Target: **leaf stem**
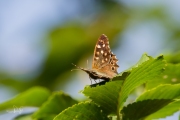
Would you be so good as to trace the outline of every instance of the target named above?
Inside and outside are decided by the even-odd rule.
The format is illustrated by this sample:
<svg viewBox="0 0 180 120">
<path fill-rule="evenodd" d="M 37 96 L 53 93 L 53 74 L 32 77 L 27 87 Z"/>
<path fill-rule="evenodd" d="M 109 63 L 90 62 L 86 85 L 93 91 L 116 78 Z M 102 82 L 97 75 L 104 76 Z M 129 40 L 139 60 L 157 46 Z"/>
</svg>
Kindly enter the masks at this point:
<svg viewBox="0 0 180 120">
<path fill-rule="evenodd" d="M 122 120 L 122 117 L 119 111 L 117 111 L 117 120 Z"/>
</svg>

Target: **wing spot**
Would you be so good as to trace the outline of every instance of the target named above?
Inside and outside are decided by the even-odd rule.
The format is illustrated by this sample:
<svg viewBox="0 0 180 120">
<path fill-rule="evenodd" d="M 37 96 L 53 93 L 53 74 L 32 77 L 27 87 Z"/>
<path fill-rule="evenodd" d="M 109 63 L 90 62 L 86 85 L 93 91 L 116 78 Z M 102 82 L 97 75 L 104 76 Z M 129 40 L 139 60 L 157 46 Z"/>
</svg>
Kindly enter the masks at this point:
<svg viewBox="0 0 180 120">
<path fill-rule="evenodd" d="M 101 48 L 101 46 L 99 45 L 96 46 L 97 48 Z"/>
<path fill-rule="evenodd" d="M 105 61 L 108 61 L 107 57 L 106 59 L 105 57 Z"/>
<path fill-rule="evenodd" d="M 115 67 L 110 67 L 112 68 L 110 69 L 114 71 L 115 69 Z"/>
<path fill-rule="evenodd" d="M 100 59 L 98 58 L 100 57 L 95 57 L 96 60 Z"/>
<path fill-rule="evenodd" d="M 99 52 L 96 52 L 97 55 L 99 55 Z"/>
<path fill-rule="evenodd" d="M 103 47 L 105 47 L 105 44 L 103 44 Z"/>
<path fill-rule="evenodd" d="M 105 51 L 101 50 L 101 54 L 105 53 L 103 52 Z"/>
<path fill-rule="evenodd" d="M 103 40 L 99 40 L 100 43 L 103 44 L 104 44 L 104 41 Z"/>
<path fill-rule="evenodd" d="M 102 64 L 103 63 L 106 61 L 102 60 Z"/>
<path fill-rule="evenodd" d="M 107 53 L 104 53 L 104 56 L 107 56 Z"/>
</svg>

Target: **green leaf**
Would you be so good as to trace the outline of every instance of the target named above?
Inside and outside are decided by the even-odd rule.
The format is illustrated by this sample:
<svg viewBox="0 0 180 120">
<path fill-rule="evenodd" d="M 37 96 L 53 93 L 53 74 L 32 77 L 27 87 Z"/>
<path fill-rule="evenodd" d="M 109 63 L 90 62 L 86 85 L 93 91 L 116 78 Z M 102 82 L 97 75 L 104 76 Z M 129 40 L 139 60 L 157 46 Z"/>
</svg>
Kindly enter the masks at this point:
<svg viewBox="0 0 180 120">
<path fill-rule="evenodd" d="M 134 65 L 128 69 L 119 74 L 115 77 L 112 79 L 112 81 L 117 80 L 125 80 L 130 74 L 132 70 L 132 69 L 137 67 L 146 61 L 147 61 L 152 57 L 148 56 L 145 52 L 145 54 L 143 54 L 139 61 Z"/>
<path fill-rule="evenodd" d="M 120 80 L 124 80 L 130 75 L 131 71 L 125 71 L 121 73 L 116 76 L 111 80 L 113 81 Z"/>
<path fill-rule="evenodd" d="M 167 99 L 167 100 L 172 99 L 170 100 L 180 97 L 180 84 L 172 85 L 169 84 L 165 85 L 161 85 L 153 89 L 147 91 L 143 94 L 137 98 L 137 101 L 139 101 L 151 99 L 151 100 L 154 99 L 160 99 L 158 100 Z M 166 117 L 168 115 L 174 114 L 173 113 L 178 111 L 180 108 L 180 102 L 176 102 L 176 101 L 171 103 L 159 110 L 155 113 L 151 115 L 149 115 L 151 116 L 146 118 L 149 120 L 156 118 Z"/>
<path fill-rule="evenodd" d="M 102 107 L 103 109 L 107 114 L 112 113 L 112 114 L 117 113 L 120 105 L 123 105 L 124 102 L 127 97 L 131 91 L 135 88 L 148 80 L 152 79 L 160 74 L 163 70 L 165 64 L 163 60 L 163 56 L 157 57 L 159 58 L 154 59 L 144 54 L 140 61 L 138 66 L 137 64 L 132 70 L 130 74 L 125 74 L 123 73 L 117 76 L 116 78 L 118 79 L 118 77 L 121 79 L 110 82 L 109 82 L 104 85 L 99 86 L 91 88 L 92 87 L 86 87 L 82 93 L 89 97 L 91 99 L 96 103 Z M 123 84 L 123 80 L 121 78 L 125 78 L 125 82 Z M 120 95 L 120 90 L 122 90 L 121 93 Z M 146 62 L 141 62 L 144 60 Z M 124 76 L 124 77 L 121 76 L 125 75 Z"/>
<path fill-rule="evenodd" d="M 81 92 L 90 98 L 96 103 L 101 106 L 106 113 L 116 113 L 117 111 L 118 97 L 121 86 L 123 81 L 111 81 L 113 82 L 109 82 L 104 85 L 99 86 L 95 87 L 90 87 L 88 86 Z"/>
<path fill-rule="evenodd" d="M 15 106 L 19 108 L 22 107 L 29 106 L 38 107 L 42 105 L 42 103 L 44 103 L 48 98 L 50 94 L 50 91 L 42 87 L 35 87 L 31 88 L 24 92 L 9 100 L 5 102 L 0 104 L 0 111 L 9 109 L 13 109 L 13 106 Z"/>
<path fill-rule="evenodd" d="M 143 54 L 138 62 L 127 70 L 125 71 L 129 71 L 133 69 L 134 68 L 136 68 L 143 63 L 151 59 L 152 59 L 152 57 L 147 55 L 146 53 L 144 54 Z"/>
<path fill-rule="evenodd" d="M 179 75 L 180 71 L 180 64 L 168 64 L 165 71 L 164 72 L 161 76 L 153 80 L 148 82 L 146 85 L 146 89 L 150 89 L 157 86 L 161 84 L 175 84 L 180 83 L 180 73 Z"/>
<path fill-rule="evenodd" d="M 90 102 L 82 102 L 80 103 L 75 105 L 69 108 L 68 108 L 55 117 L 54 120 L 108 120 L 108 118 L 106 116 L 108 115 L 104 114 L 105 113 L 101 110 L 102 109 L 95 104 L 96 103 Z"/>
<path fill-rule="evenodd" d="M 170 99 L 154 99 L 152 100 L 148 100 L 140 101 L 130 104 L 126 107 L 123 108 L 121 112 L 122 114 L 123 120 L 140 120 L 149 115 L 157 111 L 171 102 L 173 101 Z"/>
<path fill-rule="evenodd" d="M 150 99 L 174 99 L 180 96 L 180 84 L 172 85 L 168 84 L 166 85 L 161 85 L 156 88 L 146 91 L 146 92 L 137 98 L 137 101 L 140 101 Z"/>
<path fill-rule="evenodd" d="M 54 92 L 44 104 L 40 107 L 38 111 L 33 114 L 33 118 L 44 120 L 51 120 L 57 115 L 65 109 L 77 103 L 77 101 L 73 99 L 68 95 L 64 93 L 61 91 L 59 92 Z"/>
<path fill-rule="evenodd" d="M 180 63 L 180 52 L 176 52 L 178 53 L 166 55 L 165 58 L 166 59 L 168 63 L 172 63 L 175 64 Z"/>
<path fill-rule="evenodd" d="M 118 108 L 120 109 L 119 112 L 122 108 L 124 103 L 131 91 L 135 89 L 138 86 L 148 81 L 148 80 L 152 80 L 160 74 L 161 74 L 164 69 L 165 64 L 163 60 L 163 56 L 160 56 L 155 59 L 149 57 L 149 60 L 143 63 L 136 68 L 134 68 L 131 72 L 131 73 L 126 79 L 123 84 L 122 88 L 121 89 L 119 100 Z"/>
<path fill-rule="evenodd" d="M 180 110 L 180 100 L 176 100 L 178 101 L 175 101 L 169 104 L 156 112 L 148 116 L 145 120 L 149 120 L 161 118 L 164 118 L 171 115 Z"/>
<path fill-rule="evenodd" d="M 33 120 L 31 116 L 33 115 L 31 114 L 24 114 L 20 115 L 14 118 L 13 120 Z"/>
</svg>

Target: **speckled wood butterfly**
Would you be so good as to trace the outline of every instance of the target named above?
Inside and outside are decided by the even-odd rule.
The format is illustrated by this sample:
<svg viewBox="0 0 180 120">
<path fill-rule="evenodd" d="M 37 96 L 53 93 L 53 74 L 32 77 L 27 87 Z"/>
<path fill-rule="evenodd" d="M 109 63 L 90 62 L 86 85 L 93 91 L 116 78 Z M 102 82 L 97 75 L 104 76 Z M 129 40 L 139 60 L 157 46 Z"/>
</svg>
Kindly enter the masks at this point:
<svg viewBox="0 0 180 120">
<path fill-rule="evenodd" d="M 95 46 L 94 52 L 92 65 L 92 69 L 87 69 L 75 66 L 80 69 L 84 71 L 89 74 L 89 77 L 95 80 L 97 79 L 108 80 L 112 79 L 112 78 L 118 74 L 117 70 L 119 66 L 117 64 L 118 60 L 115 55 L 111 52 L 111 50 L 109 46 L 109 42 L 107 36 L 103 34 L 99 37 L 99 38 Z"/>
</svg>

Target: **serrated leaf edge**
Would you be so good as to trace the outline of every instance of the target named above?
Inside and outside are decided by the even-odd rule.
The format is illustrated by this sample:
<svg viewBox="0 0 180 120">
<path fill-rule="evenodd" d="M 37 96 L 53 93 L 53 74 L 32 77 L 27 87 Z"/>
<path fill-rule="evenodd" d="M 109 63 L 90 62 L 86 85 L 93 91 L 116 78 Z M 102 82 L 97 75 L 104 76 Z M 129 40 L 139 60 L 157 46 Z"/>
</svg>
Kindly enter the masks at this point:
<svg viewBox="0 0 180 120">
<path fill-rule="evenodd" d="M 63 110 L 62 112 L 55 116 L 53 120 L 55 120 L 58 116 L 62 114 L 68 110 L 76 106 L 83 104 L 89 103 L 90 104 L 94 104 L 98 107 L 100 108 L 100 106 L 95 103 L 91 101 L 86 101 L 84 102 L 80 102 L 76 104 L 74 104 L 74 105 Z M 100 112 L 103 112 L 102 108 Z"/>
<path fill-rule="evenodd" d="M 136 101 L 142 101 L 137 99 L 139 99 L 139 98 L 148 92 L 153 91 L 160 88 L 160 87 L 169 86 L 175 86 L 180 84 L 172 84 L 174 85 L 170 84 L 162 84 L 158 85 L 158 86 L 153 88 L 146 91 L 143 92 L 145 93 L 142 93 L 138 98 L 137 96 Z M 147 99 L 142 99 L 145 100 Z"/>
<path fill-rule="evenodd" d="M 165 66 L 166 60 L 165 62 L 164 57 L 165 56 L 161 55 L 159 56 L 155 58 L 154 58 L 150 56 L 147 56 L 150 58 L 139 65 L 138 66 L 138 67 L 141 66 L 147 62 L 151 60 L 157 60 L 162 59 L 162 63 L 163 61 Z M 121 95 L 122 88 L 125 82 L 125 79 L 122 84 L 122 86 L 120 90 L 119 96 L 122 96 Z M 118 111 L 119 113 L 122 108 L 119 106 L 120 102 L 118 102 Z M 137 69 L 137 67 L 133 67 L 135 68 L 132 68 L 131 72 L 133 69 Z M 120 97 L 118 99 L 118 101 L 120 101 Z M 145 80 L 143 83 L 140 84 L 142 84 L 146 82 Z M 166 68 L 161 69 L 163 70 Z M 127 79 L 129 76 L 126 78 Z M 126 100 L 122 101 L 123 102 Z M 158 76 L 157 75 L 157 77 L 158 77 Z"/>
</svg>

